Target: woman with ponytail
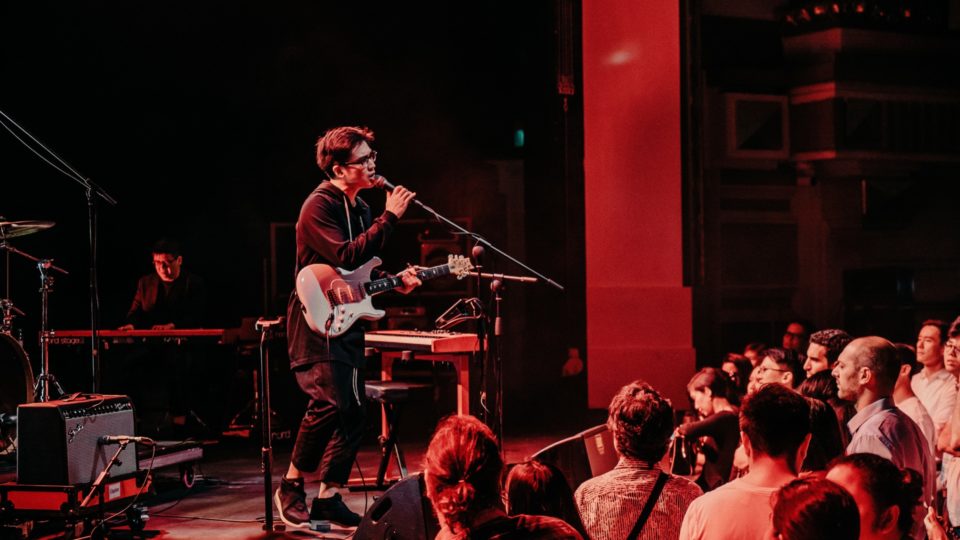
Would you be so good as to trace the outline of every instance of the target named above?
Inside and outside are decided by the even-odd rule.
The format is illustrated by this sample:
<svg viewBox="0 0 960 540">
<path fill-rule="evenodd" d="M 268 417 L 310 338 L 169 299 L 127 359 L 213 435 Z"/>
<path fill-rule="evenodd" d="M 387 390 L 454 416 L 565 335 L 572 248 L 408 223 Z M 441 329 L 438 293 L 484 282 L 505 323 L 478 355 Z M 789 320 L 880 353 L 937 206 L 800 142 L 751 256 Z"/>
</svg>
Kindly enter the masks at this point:
<svg viewBox="0 0 960 540">
<path fill-rule="evenodd" d="M 441 525 L 437 540 L 469 539 L 474 540 L 508 540 L 524 538 L 551 540 L 556 539 L 582 539 L 576 530 L 560 520 L 552 517 L 524 515 L 507 516 L 501 505 L 500 482 L 503 466 L 496 440 L 491 430 L 473 416 L 451 416 L 441 421 L 429 445 L 424 462 L 424 472 L 427 494 Z"/>
<path fill-rule="evenodd" d="M 895 540 L 925 537 L 922 520 L 924 512 L 920 504 L 923 491 L 923 481 L 920 474 L 910 469 L 901 470 L 890 461 L 874 454 L 856 453 L 839 458 L 833 462 L 825 478 L 844 488 L 852 495 L 858 506 L 860 515 L 860 539 Z"/>
<path fill-rule="evenodd" d="M 689 438 L 709 437 L 708 443 L 701 446 L 705 459 L 702 471 L 696 482 L 705 492 L 714 489 L 727 481 L 730 477 L 734 454 L 740 441 L 740 431 L 737 410 L 731 403 L 730 399 L 735 390 L 733 382 L 725 372 L 708 366 L 695 374 L 687 385 L 687 389 L 694 407 L 703 419 L 699 421 L 683 424 L 677 428 L 677 435 Z"/>
</svg>

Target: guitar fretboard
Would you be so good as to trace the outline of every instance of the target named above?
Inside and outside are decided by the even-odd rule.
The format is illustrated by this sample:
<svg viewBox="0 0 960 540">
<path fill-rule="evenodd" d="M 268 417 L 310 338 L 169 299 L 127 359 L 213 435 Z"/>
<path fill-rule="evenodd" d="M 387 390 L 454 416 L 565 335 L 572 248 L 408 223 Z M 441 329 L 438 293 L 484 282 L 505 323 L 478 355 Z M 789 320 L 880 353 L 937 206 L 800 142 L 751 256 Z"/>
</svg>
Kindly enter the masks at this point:
<svg viewBox="0 0 960 540">
<path fill-rule="evenodd" d="M 370 295 L 388 291 L 403 285 L 401 277 L 395 277 L 384 278 L 372 281 L 364 285 L 366 293 Z M 425 281 L 450 274 L 450 268 L 449 264 L 444 264 L 433 267 L 420 270 L 416 274 L 421 281 Z"/>
</svg>

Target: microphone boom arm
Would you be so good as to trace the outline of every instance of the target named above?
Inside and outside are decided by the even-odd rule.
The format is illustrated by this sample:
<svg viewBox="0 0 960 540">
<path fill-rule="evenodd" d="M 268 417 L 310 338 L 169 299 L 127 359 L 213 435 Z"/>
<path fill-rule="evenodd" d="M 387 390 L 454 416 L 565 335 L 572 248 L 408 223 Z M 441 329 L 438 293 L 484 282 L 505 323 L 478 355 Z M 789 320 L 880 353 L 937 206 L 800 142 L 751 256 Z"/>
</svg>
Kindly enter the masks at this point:
<svg viewBox="0 0 960 540">
<path fill-rule="evenodd" d="M 556 288 L 562 291 L 565 290 L 563 286 L 503 251 L 478 234 L 464 228 L 439 213 L 429 206 L 421 202 L 417 199 L 413 199 L 413 202 L 432 215 L 439 221 L 445 223 L 460 233 L 469 236 L 481 244 L 497 253 L 538 277 L 539 279 Z M 373 180 L 376 187 L 382 188 L 388 191 L 392 191 L 394 186 L 381 175 L 374 175 Z M 515 281 L 532 282 L 538 281 L 532 278 L 514 279 L 517 276 L 512 276 L 508 277 L 499 275 L 481 273 L 479 277 L 492 277 L 497 276 L 496 279 L 500 279 L 501 277 Z"/>
</svg>

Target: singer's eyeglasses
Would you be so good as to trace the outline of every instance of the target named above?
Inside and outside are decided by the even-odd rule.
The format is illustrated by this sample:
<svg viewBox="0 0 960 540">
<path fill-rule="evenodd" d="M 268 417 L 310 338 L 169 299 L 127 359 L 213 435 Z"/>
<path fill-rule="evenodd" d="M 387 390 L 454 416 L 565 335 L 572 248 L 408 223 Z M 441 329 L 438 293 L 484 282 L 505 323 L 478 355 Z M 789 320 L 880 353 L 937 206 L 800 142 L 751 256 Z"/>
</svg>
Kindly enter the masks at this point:
<svg viewBox="0 0 960 540">
<path fill-rule="evenodd" d="M 377 158 L 377 152 L 372 150 L 370 153 L 354 161 L 349 162 L 342 164 L 345 166 L 358 165 L 365 166 L 371 162 L 375 162 Z"/>
</svg>

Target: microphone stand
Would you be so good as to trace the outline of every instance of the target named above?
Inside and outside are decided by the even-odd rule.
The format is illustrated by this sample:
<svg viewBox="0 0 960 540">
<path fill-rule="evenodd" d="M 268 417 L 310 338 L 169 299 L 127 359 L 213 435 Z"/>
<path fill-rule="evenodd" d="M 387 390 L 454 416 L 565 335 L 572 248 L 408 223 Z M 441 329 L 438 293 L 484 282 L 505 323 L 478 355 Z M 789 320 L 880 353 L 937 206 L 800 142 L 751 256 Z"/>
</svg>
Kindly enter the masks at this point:
<svg viewBox="0 0 960 540">
<path fill-rule="evenodd" d="M 480 235 L 466 229 L 440 214 L 437 211 L 416 199 L 411 201 L 434 216 L 437 220 L 446 224 L 461 234 L 471 237 L 479 244 L 493 250 L 537 277 L 516 276 L 478 272 L 471 272 L 467 274 L 478 278 L 478 284 L 481 278 L 492 279 L 491 287 L 494 297 L 496 312 L 494 327 L 495 344 L 497 351 L 494 360 L 494 368 L 496 380 L 495 398 L 498 413 L 495 426 L 493 427 L 502 453 L 503 445 L 503 431 L 502 382 L 502 353 L 501 340 L 502 320 L 500 314 L 501 293 L 504 281 L 510 281 L 526 283 L 534 283 L 542 281 L 562 291 L 565 290 L 563 286 L 498 248 Z M 383 177 L 379 175 L 374 175 L 373 180 L 374 186 L 390 191 L 395 187 Z M 486 406 L 482 407 L 486 414 Z M 486 388 L 480 390 L 485 393 Z"/>
<path fill-rule="evenodd" d="M 530 267 L 517 259 L 498 248 L 480 235 L 468 230 L 440 214 L 435 210 L 423 203 L 416 198 L 411 201 L 432 215 L 438 220 L 446 224 L 460 233 L 472 238 L 482 245 L 501 255 L 525 270 L 533 274 L 548 284 L 562 291 L 565 290 L 563 286 Z M 374 185 L 382 188 L 388 191 L 392 191 L 394 186 L 388 182 L 385 178 L 379 175 L 374 175 Z"/>
<path fill-rule="evenodd" d="M 73 167 L 35 137 L 27 130 L 18 124 L 0 109 L 0 125 L 37 156 L 59 172 L 78 183 L 85 189 L 88 211 L 89 261 L 89 284 L 91 331 L 91 361 L 92 393 L 98 393 L 100 385 L 100 346 L 98 337 L 99 315 L 99 297 L 97 271 L 97 254 L 96 199 L 99 198 L 114 207 L 118 202 L 90 179 L 80 174 Z M 48 155 L 45 156 L 19 135 L 17 131 L 28 138 Z M 16 131 L 6 124 L 3 119 L 15 127 Z M 57 161 L 59 165 L 50 160 L 48 156 Z"/>
<path fill-rule="evenodd" d="M 285 317 L 279 317 L 273 320 L 268 320 L 261 317 L 255 324 L 255 328 L 261 332 L 260 347 L 260 400 L 258 404 L 260 410 L 261 434 L 261 470 L 264 489 L 264 523 L 261 530 L 271 532 L 283 530 L 283 526 L 274 524 L 273 506 L 272 469 L 273 458 L 272 441 L 272 427 L 271 422 L 272 410 L 270 394 L 270 367 L 269 342 L 276 332 L 283 331 Z"/>
</svg>

